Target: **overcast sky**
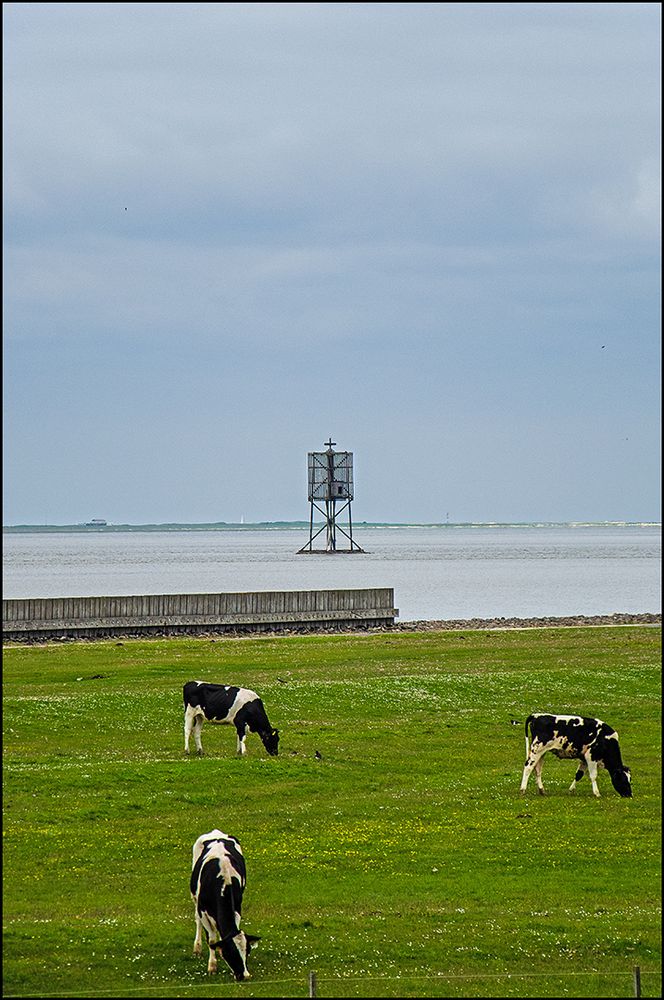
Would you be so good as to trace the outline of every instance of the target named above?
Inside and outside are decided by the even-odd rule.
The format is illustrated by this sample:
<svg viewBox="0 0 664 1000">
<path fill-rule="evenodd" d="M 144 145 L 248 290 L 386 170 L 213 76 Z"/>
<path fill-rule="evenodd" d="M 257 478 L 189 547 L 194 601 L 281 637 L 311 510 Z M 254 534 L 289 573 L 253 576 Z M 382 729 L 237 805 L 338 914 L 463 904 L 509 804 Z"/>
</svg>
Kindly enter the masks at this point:
<svg viewBox="0 0 664 1000">
<path fill-rule="evenodd" d="M 330 437 L 355 458 L 355 521 L 660 520 L 660 4 L 5 3 L 4 22 L 4 523 L 73 523 L 100 517 L 116 523 L 308 519 L 306 458 Z"/>
</svg>

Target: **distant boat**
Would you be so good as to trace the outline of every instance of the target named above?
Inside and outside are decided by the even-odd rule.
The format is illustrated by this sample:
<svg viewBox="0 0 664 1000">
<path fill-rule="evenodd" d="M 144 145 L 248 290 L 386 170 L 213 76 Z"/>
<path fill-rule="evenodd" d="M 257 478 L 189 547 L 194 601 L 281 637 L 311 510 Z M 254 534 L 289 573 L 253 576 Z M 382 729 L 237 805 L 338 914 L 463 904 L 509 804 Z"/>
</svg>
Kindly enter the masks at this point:
<svg viewBox="0 0 664 1000">
<path fill-rule="evenodd" d="M 103 526 L 107 526 L 108 522 L 103 519 L 95 518 L 88 522 L 85 522 L 85 526 L 99 527 Z"/>
</svg>

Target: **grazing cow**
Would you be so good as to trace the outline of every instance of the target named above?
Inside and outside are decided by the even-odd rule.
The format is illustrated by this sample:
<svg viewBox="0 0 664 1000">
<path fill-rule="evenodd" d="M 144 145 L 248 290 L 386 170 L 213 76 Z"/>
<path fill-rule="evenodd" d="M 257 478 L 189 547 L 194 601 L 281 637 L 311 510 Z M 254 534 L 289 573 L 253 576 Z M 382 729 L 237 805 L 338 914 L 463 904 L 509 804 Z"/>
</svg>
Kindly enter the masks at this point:
<svg viewBox="0 0 664 1000">
<path fill-rule="evenodd" d="M 237 754 L 246 755 L 245 741 L 247 728 L 259 735 L 268 753 L 277 757 L 278 751 L 279 731 L 272 728 L 261 700 L 255 692 L 245 688 L 194 681 L 184 684 L 183 695 L 185 712 L 184 729 L 185 752 L 189 754 L 189 740 L 193 729 L 198 756 L 203 755 L 201 736 L 202 725 L 205 720 L 220 724 L 233 724 L 237 732 Z"/>
<path fill-rule="evenodd" d="M 193 950 L 194 955 L 200 955 L 202 948 L 202 933 L 205 929 L 209 948 L 208 973 L 217 973 L 217 950 L 221 951 L 222 956 L 238 981 L 251 978 L 247 968 L 247 959 L 251 949 L 260 938 L 240 931 L 242 897 L 246 882 L 246 867 L 241 847 L 236 839 L 216 829 L 196 839 L 193 849 L 193 861 L 190 889 L 195 908 L 196 933 Z"/>
<path fill-rule="evenodd" d="M 574 792 L 576 785 L 587 769 L 595 798 L 601 796 L 596 781 L 598 766 L 608 769 L 614 789 L 623 797 L 632 797 L 630 769 L 623 764 L 617 734 L 613 728 L 599 719 L 576 716 L 537 713 L 529 715 L 525 723 L 526 759 L 520 788 L 521 794 L 525 793 L 530 773 L 535 770 L 539 794 L 545 794 L 541 776 L 543 755 L 549 751 L 561 759 L 578 759 L 580 763 L 569 791 Z M 528 735 L 529 726 L 531 738 L 530 746 Z"/>
</svg>

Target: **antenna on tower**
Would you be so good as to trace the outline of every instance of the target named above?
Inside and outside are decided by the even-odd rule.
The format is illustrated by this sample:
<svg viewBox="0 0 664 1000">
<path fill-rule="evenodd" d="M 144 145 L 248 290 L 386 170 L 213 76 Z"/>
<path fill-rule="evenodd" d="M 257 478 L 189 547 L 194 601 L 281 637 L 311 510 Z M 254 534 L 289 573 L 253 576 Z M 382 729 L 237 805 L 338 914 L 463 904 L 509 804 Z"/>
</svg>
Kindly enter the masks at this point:
<svg viewBox="0 0 664 1000">
<path fill-rule="evenodd" d="M 353 540 L 352 533 L 351 502 L 353 498 L 353 452 L 334 452 L 335 443 L 330 437 L 326 443 L 326 452 L 308 452 L 308 497 L 310 504 L 310 533 L 309 542 L 299 550 L 298 554 L 305 553 L 364 553 L 363 549 Z M 314 509 L 323 515 L 325 520 L 322 526 L 314 532 Z M 313 541 L 325 531 L 325 549 L 313 549 Z M 348 540 L 349 548 L 344 548 L 342 539 L 340 548 L 337 543 L 337 531 Z M 346 510 L 348 515 L 347 530 L 339 524 L 339 518 Z M 342 505 L 337 509 L 337 503 Z"/>
</svg>

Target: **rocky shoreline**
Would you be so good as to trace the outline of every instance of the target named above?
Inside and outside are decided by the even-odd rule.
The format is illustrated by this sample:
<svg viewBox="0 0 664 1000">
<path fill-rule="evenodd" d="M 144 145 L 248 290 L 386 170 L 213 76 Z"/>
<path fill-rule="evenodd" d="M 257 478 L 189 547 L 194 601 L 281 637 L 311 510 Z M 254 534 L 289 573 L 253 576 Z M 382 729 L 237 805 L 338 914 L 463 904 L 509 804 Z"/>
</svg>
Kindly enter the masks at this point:
<svg viewBox="0 0 664 1000">
<path fill-rule="evenodd" d="M 618 625 L 661 625 L 661 614 L 647 613 L 614 613 L 610 615 L 587 616 L 583 615 L 557 617 L 509 618 L 501 617 L 486 619 L 480 618 L 431 621 L 425 620 L 394 623 L 389 630 L 402 631 L 416 631 L 512 629 L 559 627 L 572 627 Z"/>
<path fill-rule="evenodd" d="M 654 626 L 661 625 L 661 613 L 615 613 L 608 615 L 585 616 L 587 615 L 532 617 L 528 618 L 508 617 L 437 620 L 416 620 L 363 626 L 359 623 L 355 625 L 330 623 L 329 625 L 313 624 L 295 629 L 284 628 L 272 634 L 330 634 L 337 633 L 416 632 L 487 630 L 511 630 L 535 628 L 591 627 L 637 625 Z"/>
<path fill-rule="evenodd" d="M 166 638 L 175 635 L 205 638 L 214 641 L 225 639 L 256 637 L 339 634 L 374 634 L 378 633 L 489 630 L 519 630 L 533 628 L 565 628 L 638 625 L 645 626 L 661 626 L 661 613 L 614 613 L 610 615 L 516 618 L 497 617 L 488 619 L 417 620 L 391 623 L 336 622 L 300 623 L 296 626 L 219 627 L 179 627 L 176 631 L 165 628 L 150 629 L 149 635 L 153 638 Z M 6 641 L 23 645 L 39 645 L 45 643 L 78 643 L 114 639 L 119 640 L 146 637 L 144 632 L 117 628 L 95 635 L 34 635 L 14 636 Z"/>
</svg>

